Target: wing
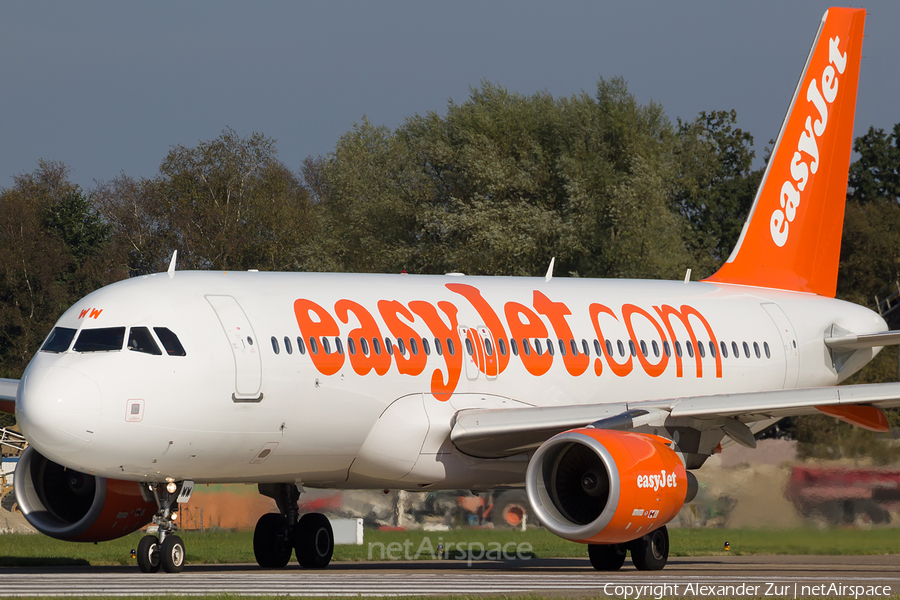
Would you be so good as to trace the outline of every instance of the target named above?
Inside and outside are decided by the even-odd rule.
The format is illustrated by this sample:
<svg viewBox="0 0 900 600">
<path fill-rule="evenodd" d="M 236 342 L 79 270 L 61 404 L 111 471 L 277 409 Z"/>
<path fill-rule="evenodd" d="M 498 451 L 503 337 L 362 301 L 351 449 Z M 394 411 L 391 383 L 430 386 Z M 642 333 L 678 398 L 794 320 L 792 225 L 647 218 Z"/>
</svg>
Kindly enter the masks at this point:
<svg viewBox="0 0 900 600">
<path fill-rule="evenodd" d="M 479 457 L 492 458 L 508 456 L 534 449 L 550 437 L 568 429 L 587 427 L 615 429 L 637 429 L 641 427 L 698 427 L 705 429 L 719 429 L 737 443 L 754 448 L 753 430 L 748 424 L 760 423 L 765 426 L 783 417 L 823 413 L 869 429 L 886 431 L 887 422 L 880 408 L 900 407 L 900 383 L 885 383 L 844 386 L 688 397 L 602 405 L 578 405 L 513 409 L 473 409 L 460 411 L 451 432 L 451 441 L 464 453 Z"/>
<path fill-rule="evenodd" d="M 19 382 L 19 380 L 9 379 L 0 379 L 0 412 L 15 413 L 15 406 L 16 398 Z"/>
</svg>

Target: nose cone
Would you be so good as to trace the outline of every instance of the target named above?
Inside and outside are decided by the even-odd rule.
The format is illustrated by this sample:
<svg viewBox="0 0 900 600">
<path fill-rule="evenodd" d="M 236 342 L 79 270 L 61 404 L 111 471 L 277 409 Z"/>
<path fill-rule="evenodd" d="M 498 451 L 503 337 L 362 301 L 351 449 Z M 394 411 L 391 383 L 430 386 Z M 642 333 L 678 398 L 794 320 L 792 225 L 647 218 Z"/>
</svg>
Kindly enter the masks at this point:
<svg viewBox="0 0 900 600">
<path fill-rule="evenodd" d="M 100 419 L 101 407 L 100 389 L 94 381 L 79 371 L 63 367 L 51 367 L 47 369 L 29 370 L 23 379 L 17 401 L 17 418 L 23 433 L 34 446 L 45 456 L 53 460 L 63 460 L 69 455 L 85 447 L 93 437 Z"/>
</svg>

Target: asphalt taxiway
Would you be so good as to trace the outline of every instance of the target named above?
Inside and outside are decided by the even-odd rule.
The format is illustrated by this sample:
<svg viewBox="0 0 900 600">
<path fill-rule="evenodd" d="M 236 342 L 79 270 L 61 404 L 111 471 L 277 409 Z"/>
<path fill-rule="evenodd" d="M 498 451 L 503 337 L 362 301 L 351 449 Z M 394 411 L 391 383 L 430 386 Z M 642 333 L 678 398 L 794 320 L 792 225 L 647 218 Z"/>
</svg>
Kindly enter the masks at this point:
<svg viewBox="0 0 900 600">
<path fill-rule="evenodd" d="M 665 570 L 654 572 L 637 572 L 628 560 L 622 570 L 610 574 L 594 571 L 586 559 L 539 559 L 503 562 L 481 561 L 469 565 L 464 561 L 374 562 L 338 562 L 323 571 L 304 570 L 294 565 L 278 571 L 264 571 L 253 565 L 188 565 L 182 574 L 140 574 L 136 567 L 0 567 L 0 597 L 30 596 L 97 595 L 111 596 L 228 594 L 233 595 L 375 596 L 396 595 L 421 595 L 532 594 L 562 596 L 634 597 L 638 587 L 642 587 L 641 597 L 654 597 L 654 591 L 670 596 L 755 596 L 799 597 L 810 596 L 880 597 L 900 594 L 900 555 L 872 556 L 730 556 L 671 558 Z"/>
</svg>

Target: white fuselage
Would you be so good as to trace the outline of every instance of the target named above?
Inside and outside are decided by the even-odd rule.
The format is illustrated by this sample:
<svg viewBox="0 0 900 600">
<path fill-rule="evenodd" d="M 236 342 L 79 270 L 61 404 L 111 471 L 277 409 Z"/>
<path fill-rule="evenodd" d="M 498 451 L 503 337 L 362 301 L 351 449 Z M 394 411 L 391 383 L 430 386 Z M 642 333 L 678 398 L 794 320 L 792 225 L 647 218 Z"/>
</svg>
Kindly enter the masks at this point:
<svg viewBox="0 0 900 600">
<path fill-rule="evenodd" d="M 38 352 L 23 376 L 16 407 L 22 430 L 41 454 L 65 466 L 109 478 L 159 481 L 168 477 L 203 482 L 300 482 L 315 487 L 478 487 L 522 482 L 528 456 L 485 461 L 460 454 L 448 439 L 454 416 L 460 409 L 617 403 L 690 396 L 833 385 L 850 373 L 836 371 L 823 340 L 835 326 L 860 334 L 885 330 L 883 319 L 865 308 L 820 296 L 732 285 L 651 281 L 442 276 L 309 274 L 240 272 L 178 272 L 137 278 L 102 288 L 79 301 L 61 317 L 56 327 L 75 329 L 124 328 L 167 328 L 178 337 L 187 355 L 152 354 L 133 350 Z M 390 338 L 393 355 L 385 355 L 385 338 Z M 382 355 L 376 355 L 373 337 L 379 339 Z M 527 338 L 531 354 L 525 355 L 522 338 Z M 547 358 L 548 338 L 555 352 Z M 448 336 L 456 353 L 449 355 Z"/>
</svg>

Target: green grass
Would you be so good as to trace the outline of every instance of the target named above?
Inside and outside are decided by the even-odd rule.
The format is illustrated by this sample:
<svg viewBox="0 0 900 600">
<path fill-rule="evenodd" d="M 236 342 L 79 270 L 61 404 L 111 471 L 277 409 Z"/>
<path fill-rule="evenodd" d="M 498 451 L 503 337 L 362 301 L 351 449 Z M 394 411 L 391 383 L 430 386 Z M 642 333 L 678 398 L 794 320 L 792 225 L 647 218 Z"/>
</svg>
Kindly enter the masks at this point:
<svg viewBox="0 0 900 600">
<path fill-rule="evenodd" d="M 725 540 L 731 543 L 731 555 L 767 555 L 790 554 L 829 555 L 900 554 L 900 536 L 897 529 L 838 529 L 824 530 L 810 529 L 776 530 L 671 529 L 670 555 L 675 556 L 705 556 L 727 554 L 723 549 Z M 513 552 L 517 544 L 531 544 L 530 554 L 525 546 L 517 546 L 526 555 L 536 557 L 586 557 L 586 546 L 562 540 L 542 528 L 526 532 L 495 530 L 459 529 L 445 532 L 403 531 L 366 531 L 364 546 L 337 546 L 334 555 L 335 561 L 361 561 L 381 558 L 381 545 L 387 550 L 392 542 L 398 559 L 406 553 L 400 549 L 405 541 L 413 556 L 422 548 L 421 558 L 431 559 L 429 548 L 437 549 L 438 544 L 443 543 L 446 550 L 452 545 L 482 543 L 487 550 L 503 545 Z M 0 534 L 0 566 L 121 565 L 135 564 L 129 551 L 137 546 L 141 534 L 137 533 L 117 540 L 92 544 L 79 544 L 59 541 L 42 535 Z M 251 532 L 214 531 L 210 532 L 183 532 L 189 563 L 254 563 Z"/>
</svg>

